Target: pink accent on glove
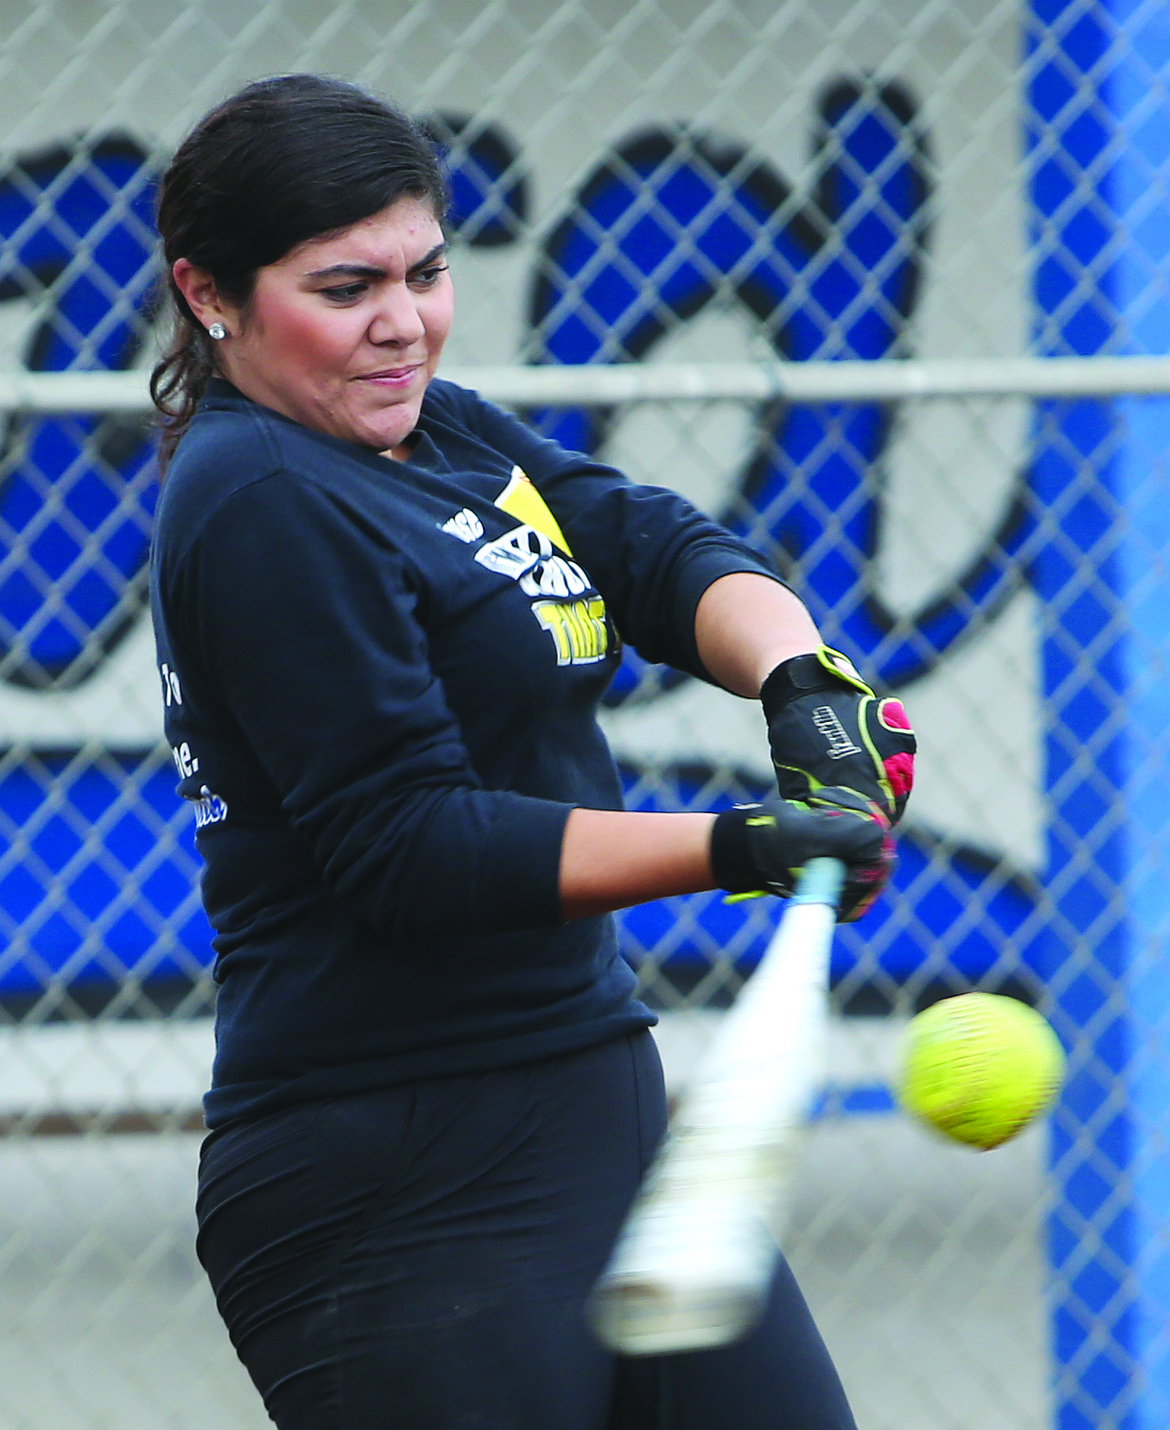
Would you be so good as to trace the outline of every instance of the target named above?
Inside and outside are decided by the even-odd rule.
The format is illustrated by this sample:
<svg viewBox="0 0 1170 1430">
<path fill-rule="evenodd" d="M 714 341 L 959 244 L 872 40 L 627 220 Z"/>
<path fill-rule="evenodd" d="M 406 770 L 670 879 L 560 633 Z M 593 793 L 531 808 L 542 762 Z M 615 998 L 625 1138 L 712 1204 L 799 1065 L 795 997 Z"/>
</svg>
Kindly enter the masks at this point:
<svg viewBox="0 0 1170 1430">
<path fill-rule="evenodd" d="M 883 765 L 896 799 L 903 799 L 909 795 L 914 781 L 914 754 L 910 752 L 899 752 L 883 759 Z M 878 707 L 879 722 L 887 729 L 912 731 L 911 726 L 901 701 L 893 698 L 888 698 L 881 701 Z"/>
<path fill-rule="evenodd" d="M 899 699 L 888 697 L 881 701 L 878 708 L 879 719 L 886 728 L 910 731 L 912 729 L 902 703 Z"/>
<path fill-rule="evenodd" d="M 883 837 L 882 854 L 879 862 L 866 867 L 851 869 L 849 877 L 854 890 L 855 903 L 843 922 L 854 922 L 870 909 L 882 893 L 892 873 L 895 862 L 894 842 L 888 834 Z"/>
<path fill-rule="evenodd" d="M 847 892 L 851 899 L 849 910 L 840 916 L 840 922 L 854 922 L 871 908 L 883 892 L 892 874 L 896 861 L 894 841 L 890 833 L 890 821 L 880 807 L 874 801 L 866 801 L 871 811 L 871 816 L 883 831 L 881 851 L 877 860 L 867 865 L 850 865 L 847 877 Z M 826 813 L 845 818 L 847 811 L 825 805 L 820 807 Z"/>
</svg>

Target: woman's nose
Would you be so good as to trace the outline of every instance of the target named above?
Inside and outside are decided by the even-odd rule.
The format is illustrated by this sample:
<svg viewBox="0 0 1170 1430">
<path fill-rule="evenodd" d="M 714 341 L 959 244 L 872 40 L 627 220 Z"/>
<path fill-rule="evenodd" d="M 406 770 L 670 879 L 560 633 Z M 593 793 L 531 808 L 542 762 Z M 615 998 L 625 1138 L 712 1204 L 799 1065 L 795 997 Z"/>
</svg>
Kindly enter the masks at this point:
<svg viewBox="0 0 1170 1430">
<path fill-rule="evenodd" d="M 425 332 L 425 325 L 419 312 L 413 296 L 405 286 L 395 286 L 386 292 L 370 325 L 369 335 L 372 342 L 379 345 L 390 344 L 400 346 L 406 346 L 422 337 Z"/>
</svg>

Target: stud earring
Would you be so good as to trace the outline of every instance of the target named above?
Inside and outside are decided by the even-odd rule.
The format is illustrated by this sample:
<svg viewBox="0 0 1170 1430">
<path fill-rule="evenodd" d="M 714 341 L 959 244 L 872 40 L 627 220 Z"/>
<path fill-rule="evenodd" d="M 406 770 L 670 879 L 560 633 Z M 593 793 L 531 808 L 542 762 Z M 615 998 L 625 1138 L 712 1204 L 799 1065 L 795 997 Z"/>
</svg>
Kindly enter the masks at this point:
<svg viewBox="0 0 1170 1430">
<path fill-rule="evenodd" d="M 220 321 L 215 321 L 207 329 L 208 335 L 212 340 L 219 341 L 223 339 L 227 336 L 227 331 L 224 325 Z"/>
</svg>

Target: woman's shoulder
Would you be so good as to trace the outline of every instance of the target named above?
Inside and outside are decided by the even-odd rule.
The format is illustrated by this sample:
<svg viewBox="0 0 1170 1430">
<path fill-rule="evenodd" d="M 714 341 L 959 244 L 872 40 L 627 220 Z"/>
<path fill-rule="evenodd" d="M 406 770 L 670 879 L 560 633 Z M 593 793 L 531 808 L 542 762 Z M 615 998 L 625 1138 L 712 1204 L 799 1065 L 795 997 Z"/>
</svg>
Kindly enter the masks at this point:
<svg viewBox="0 0 1170 1430">
<path fill-rule="evenodd" d="M 476 392 L 446 379 L 433 377 L 428 385 L 420 414 L 420 422 L 424 427 L 430 422 L 453 424 L 474 429 L 484 404 Z"/>
<path fill-rule="evenodd" d="M 561 454 L 560 450 L 540 437 L 524 422 L 513 413 L 484 398 L 478 391 L 444 379 L 434 378 L 429 385 L 420 414 L 419 427 L 442 447 L 453 444 L 457 450 L 462 439 L 479 448 L 510 455 L 510 459 L 526 466 L 539 455 L 542 465 Z"/>
<path fill-rule="evenodd" d="M 242 396 L 226 383 L 214 380 L 177 447 L 166 472 L 166 486 L 176 488 L 196 481 L 207 496 L 273 469 L 281 460 L 280 444 L 272 422 L 266 420 L 266 411 Z"/>
<path fill-rule="evenodd" d="M 311 471 L 309 464 L 299 461 L 280 425 L 280 418 L 228 389 L 226 393 L 213 392 L 204 400 L 176 449 L 165 472 L 154 524 L 155 546 L 161 551 L 186 551 L 199 534 L 215 524 L 219 515 L 246 509 L 254 519 L 268 500 L 290 500 L 289 485 L 299 466 Z"/>
<path fill-rule="evenodd" d="M 346 472 L 361 455 L 347 443 L 317 432 L 250 400 L 224 381 L 214 379 L 177 448 L 166 473 L 164 488 L 178 492 L 195 491 L 203 508 L 211 507 L 244 489 L 273 476 L 329 485 L 331 473 Z"/>
</svg>

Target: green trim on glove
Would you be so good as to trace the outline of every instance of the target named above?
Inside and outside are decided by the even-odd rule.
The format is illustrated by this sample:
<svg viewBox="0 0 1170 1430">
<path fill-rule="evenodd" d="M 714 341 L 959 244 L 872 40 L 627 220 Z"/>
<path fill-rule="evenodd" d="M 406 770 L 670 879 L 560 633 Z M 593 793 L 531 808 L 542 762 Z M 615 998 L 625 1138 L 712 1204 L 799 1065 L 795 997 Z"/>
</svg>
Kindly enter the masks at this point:
<svg viewBox="0 0 1170 1430">
<path fill-rule="evenodd" d="M 917 743 L 900 701 L 893 697 L 878 698 L 842 653 L 825 647 L 783 661 L 766 679 L 759 694 L 768 724 L 770 746 L 780 793 L 789 799 L 806 800 L 823 788 L 847 788 L 874 805 L 891 824 L 901 817 L 913 780 L 913 762 Z"/>
<path fill-rule="evenodd" d="M 772 797 L 763 803 L 720 812 L 716 819 L 711 838 L 711 860 L 717 884 L 736 897 L 754 897 L 766 892 L 786 897 L 793 893 L 802 867 L 812 858 L 831 855 L 846 864 L 846 876 L 838 913 L 840 922 L 858 918 L 881 892 L 893 866 L 893 853 L 885 820 L 868 801 L 851 790 L 826 788 L 818 792 L 812 804 Z"/>
</svg>

